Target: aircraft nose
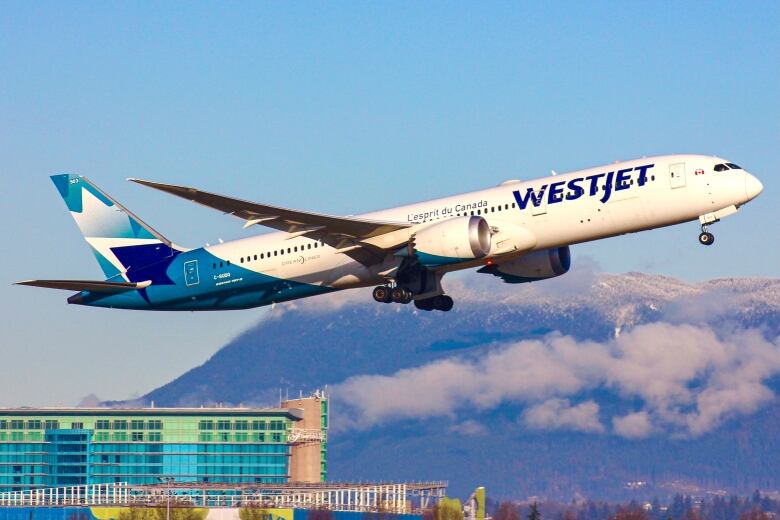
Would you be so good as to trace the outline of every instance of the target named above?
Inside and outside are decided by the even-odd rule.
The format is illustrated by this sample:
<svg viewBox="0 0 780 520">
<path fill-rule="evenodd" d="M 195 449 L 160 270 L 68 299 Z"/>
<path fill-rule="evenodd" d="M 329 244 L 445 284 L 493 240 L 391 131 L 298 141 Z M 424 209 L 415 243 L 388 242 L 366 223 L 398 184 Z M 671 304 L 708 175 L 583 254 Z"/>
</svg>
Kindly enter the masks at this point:
<svg viewBox="0 0 780 520">
<path fill-rule="evenodd" d="M 755 198 L 762 193 L 763 189 L 763 184 L 756 177 L 749 173 L 746 173 L 745 182 L 745 188 L 747 200 L 749 201 Z"/>
</svg>

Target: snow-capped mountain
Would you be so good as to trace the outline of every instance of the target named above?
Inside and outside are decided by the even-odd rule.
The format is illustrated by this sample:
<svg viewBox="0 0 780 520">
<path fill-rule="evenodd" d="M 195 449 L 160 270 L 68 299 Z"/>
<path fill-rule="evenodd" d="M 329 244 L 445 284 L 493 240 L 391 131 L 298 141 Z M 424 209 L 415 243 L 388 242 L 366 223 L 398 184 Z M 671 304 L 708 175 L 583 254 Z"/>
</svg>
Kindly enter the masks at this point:
<svg viewBox="0 0 780 520">
<path fill-rule="evenodd" d="M 663 276 L 635 273 L 619 275 L 593 273 L 587 266 L 558 279 L 515 286 L 484 275 L 445 280 L 445 287 L 458 303 L 450 313 L 416 311 L 412 306 L 374 304 L 367 291 L 353 291 L 277 306 L 264 319 L 219 350 L 209 361 L 143 397 L 160 405 L 196 405 L 215 402 L 273 405 L 282 391 L 296 393 L 329 386 L 333 393 L 333 428 L 329 450 L 329 476 L 336 479 L 375 479 L 448 478 L 455 493 L 464 493 L 475 484 L 487 484 L 497 496 L 520 498 L 535 495 L 567 499 L 579 494 L 604 498 L 671 493 L 680 482 L 711 490 L 780 489 L 780 457 L 776 434 L 780 426 L 780 410 L 775 397 L 780 369 L 780 279 L 736 278 L 690 283 Z M 648 483 L 628 490 L 628 481 Z"/>
</svg>

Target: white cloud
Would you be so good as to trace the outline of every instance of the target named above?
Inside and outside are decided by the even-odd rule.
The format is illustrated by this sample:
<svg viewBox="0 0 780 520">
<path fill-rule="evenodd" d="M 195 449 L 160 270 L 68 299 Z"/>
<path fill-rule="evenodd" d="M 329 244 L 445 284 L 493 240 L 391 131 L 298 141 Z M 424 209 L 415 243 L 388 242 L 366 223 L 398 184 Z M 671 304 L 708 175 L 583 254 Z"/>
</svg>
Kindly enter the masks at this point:
<svg viewBox="0 0 780 520">
<path fill-rule="evenodd" d="M 568 399 L 554 398 L 528 408 L 523 415 L 524 423 L 533 429 L 552 430 L 571 430 L 595 433 L 603 432 L 604 428 L 599 419 L 599 405 L 592 399 L 573 406 Z"/>
<path fill-rule="evenodd" d="M 626 438 L 635 439 L 644 438 L 651 434 L 653 428 L 649 414 L 644 410 L 639 412 L 631 413 L 624 416 L 617 416 L 613 417 L 612 421 L 614 432 L 618 435 Z"/>
<path fill-rule="evenodd" d="M 487 428 L 480 422 L 473 420 L 467 420 L 460 423 L 456 423 L 450 427 L 450 431 L 464 435 L 471 436 L 478 436 L 487 434 L 488 432 Z"/>
<path fill-rule="evenodd" d="M 335 387 L 332 391 L 351 413 L 342 419 L 346 427 L 366 428 L 393 420 L 439 416 L 457 417 L 458 410 L 490 410 L 507 401 L 529 404 L 530 426 L 551 428 L 564 427 L 543 414 L 558 405 L 564 410 L 562 399 L 571 398 L 584 391 L 606 388 L 627 399 L 642 401 L 648 427 L 643 430 L 642 415 L 619 418 L 613 424 L 616 433 L 627 436 L 650 430 L 650 426 L 673 433 L 697 436 L 709 431 L 730 416 L 753 412 L 775 396 L 763 381 L 780 372 L 780 349 L 777 341 L 771 343 L 754 331 L 740 332 L 727 337 L 719 337 L 710 329 L 688 325 L 656 323 L 637 327 L 607 342 L 581 341 L 554 334 L 541 339 L 510 344 L 479 359 L 454 357 L 397 372 L 391 376 L 365 375 L 350 378 Z M 578 423 L 569 415 L 570 424 L 590 425 L 590 431 L 599 431 L 593 422 L 584 421 L 589 412 L 596 422 L 598 410 L 575 407 Z"/>
</svg>

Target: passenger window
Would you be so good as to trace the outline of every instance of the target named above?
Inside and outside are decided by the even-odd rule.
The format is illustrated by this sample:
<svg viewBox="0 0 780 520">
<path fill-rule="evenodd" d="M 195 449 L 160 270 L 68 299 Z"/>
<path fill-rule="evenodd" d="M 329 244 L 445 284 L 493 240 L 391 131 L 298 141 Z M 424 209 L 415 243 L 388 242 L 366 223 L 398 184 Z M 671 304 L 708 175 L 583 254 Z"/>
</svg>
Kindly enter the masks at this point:
<svg viewBox="0 0 780 520">
<path fill-rule="evenodd" d="M 220 262 L 219 265 L 221 269 L 223 266 L 223 262 Z"/>
<path fill-rule="evenodd" d="M 264 254 L 262 252 L 260 255 L 261 260 L 262 259 L 264 258 Z"/>
<path fill-rule="evenodd" d="M 258 255 L 256 254 L 255 253 L 254 258 L 255 261 L 258 260 Z"/>
<path fill-rule="evenodd" d="M 509 204 L 506 204 L 505 207 L 506 210 L 510 209 L 509 208 Z"/>
<path fill-rule="evenodd" d="M 243 263 L 244 261 L 244 257 L 241 257 L 240 259 L 240 263 Z"/>
<path fill-rule="evenodd" d="M 274 251 L 274 256 L 277 256 L 278 254 L 278 252 L 276 251 Z"/>
<path fill-rule="evenodd" d="M 291 252 L 291 248 L 287 248 L 287 253 L 290 253 Z"/>
<path fill-rule="evenodd" d="M 213 269 L 216 269 L 216 263 L 213 263 L 212 266 Z"/>
</svg>

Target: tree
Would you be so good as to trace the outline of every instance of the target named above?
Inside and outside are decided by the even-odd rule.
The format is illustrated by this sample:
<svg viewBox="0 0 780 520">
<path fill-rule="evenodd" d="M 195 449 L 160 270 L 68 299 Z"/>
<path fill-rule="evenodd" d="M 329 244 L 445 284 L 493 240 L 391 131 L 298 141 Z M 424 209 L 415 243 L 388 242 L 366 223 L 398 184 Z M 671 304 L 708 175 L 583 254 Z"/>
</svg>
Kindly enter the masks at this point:
<svg viewBox="0 0 780 520">
<path fill-rule="evenodd" d="M 520 515 L 518 511 L 516 506 L 512 503 L 507 501 L 503 501 L 499 506 L 498 510 L 492 519 L 497 520 L 520 520 Z"/>
<path fill-rule="evenodd" d="M 772 520 L 773 516 L 759 509 L 755 508 L 750 511 L 743 513 L 739 516 L 739 520 Z"/>
<path fill-rule="evenodd" d="M 613 520 L 649 520 L 649 516 L 643 509 L 636 507 L 628 509 L 621 509 L 617 511 L 615 515 Z"/>
<path fill-rule="evenodd" d="M 533 502 L 530 507 L 530 510 L 527 516 L 528 520 L 541 520 L 541 515 L 538 509 L 537 503 Z"/>
</svg>

